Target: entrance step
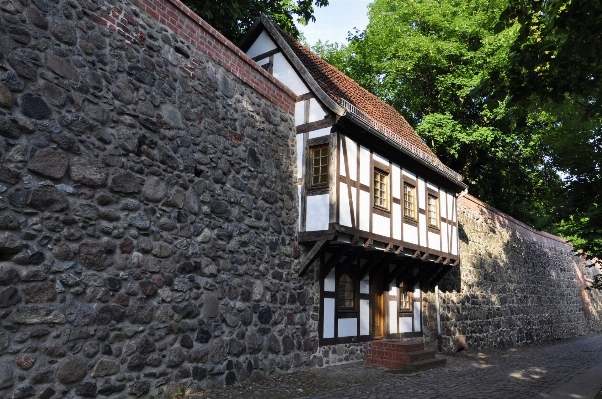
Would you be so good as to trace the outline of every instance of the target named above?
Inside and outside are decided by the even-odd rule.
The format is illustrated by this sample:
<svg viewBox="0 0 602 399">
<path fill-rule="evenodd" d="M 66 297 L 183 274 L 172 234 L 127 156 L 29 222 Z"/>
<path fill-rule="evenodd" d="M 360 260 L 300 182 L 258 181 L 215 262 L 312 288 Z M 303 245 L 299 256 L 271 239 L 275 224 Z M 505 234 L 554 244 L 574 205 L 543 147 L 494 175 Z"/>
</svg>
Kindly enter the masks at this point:
<svg viewBox="0 0 602 399">
<path fill-rule="evenodd" d="M 424 344 L 420 342 L 404 341 L 381 340 L 371 342 L 371 349 L 368 349 L 365 358 L 366 364 L 381 367 L 386 367 L 392 371 L 407 372 L 412 372 L 443 366 L 447 363 L 445 358 L 437 358 L 435 350 L 424 350 Z"/>
</svg>

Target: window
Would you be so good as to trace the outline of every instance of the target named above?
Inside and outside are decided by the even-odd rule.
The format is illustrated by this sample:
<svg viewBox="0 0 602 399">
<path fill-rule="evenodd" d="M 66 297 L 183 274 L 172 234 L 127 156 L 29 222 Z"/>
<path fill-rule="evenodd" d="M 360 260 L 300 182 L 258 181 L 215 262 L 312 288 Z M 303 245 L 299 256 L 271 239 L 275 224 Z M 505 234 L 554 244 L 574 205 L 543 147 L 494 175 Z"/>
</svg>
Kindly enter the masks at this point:
<svg viewBox="0 0 602 399">
<path fill-rule="evenodd" d="M 411 185 L 406 183 L 404 186 L 404 216 L 416 220 L 416 194 L 415 187 Z"/>
<path fill-rule="evenodd" d="M 408 288 L 407 283 L 401 282 L 399 286 L 399 308 L 401 312 L 405 312 L 412 311 L 412 292 Z"/>
<path fill-rule="evenodd" d="M 352 277 L 348 274 L 343 274 L 339 280 L 339 308 L 345 310 L 355 310 L 354 291 L 354 282 Z"/>
<path fill-rule="evenodd" d="M 428 206 L 428 221 L 429 227 L 435 228 L 439 228 L 438 217 L 438 199 L 436 196 L 429 194 L 428 197 L 427 208 Z"/>
<path fill-rule="evenodd" d="M 324 146 L 316 147 L 310 149 L 311 153 L 311 186 L 322 186 L 328 184 L 328 170 L 329 158 L 328 145 Z"/>
<path fill-rule="evenodd" d="M 388 184 L 388 174 L 379 170 L 375 169 L 374 172 L 374 206 L 381 209 L 385 210 L 389 210 L 388 191 L 389 193 Z"/>
</svg>

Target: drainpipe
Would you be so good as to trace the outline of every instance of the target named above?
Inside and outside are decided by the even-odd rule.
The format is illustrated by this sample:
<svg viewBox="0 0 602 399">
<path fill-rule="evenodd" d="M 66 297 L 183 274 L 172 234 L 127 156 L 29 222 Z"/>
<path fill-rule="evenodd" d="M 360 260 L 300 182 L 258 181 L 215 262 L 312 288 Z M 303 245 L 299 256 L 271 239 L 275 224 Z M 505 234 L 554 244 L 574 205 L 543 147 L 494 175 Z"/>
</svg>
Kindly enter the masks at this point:
<svg viewBox="0 0 602 399">
<path fill-rule="evenodd" d="M 440 319 L 440 312 L 439 291 L 438 286 L 439 285 L 435 286 L 436 307 L 437 327 L 437 348 L 438 352 L 442 352 L 443 348 L 442 347 L 441 324 Z"/>
</svg>

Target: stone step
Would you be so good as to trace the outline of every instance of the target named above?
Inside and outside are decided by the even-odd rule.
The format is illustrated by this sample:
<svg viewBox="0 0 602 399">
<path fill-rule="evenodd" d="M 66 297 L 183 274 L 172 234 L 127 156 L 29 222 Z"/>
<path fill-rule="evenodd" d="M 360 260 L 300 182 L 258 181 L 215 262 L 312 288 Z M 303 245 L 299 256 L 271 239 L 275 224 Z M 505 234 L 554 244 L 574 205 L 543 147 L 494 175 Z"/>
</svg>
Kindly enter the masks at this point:
<svg viewBox="0 0 602 399">
<path fill-rule="evenodd" d="M 372 341 L 371 346 L 374 349 L 381 349 L 390 351 L 401 352 L 405 353 L 410 352 L 424 350 L 424 343 L 420 342 L 406 341 L 378 340 L 380 341 Z"/>
<path fill-rule="evenodd" d="M 368 349 L 366 353 L 366 358 L 379 359 L 384 359 L 402 362 L 405 363 L 411 363 L 422 360 L 435 357 L 437 351 L 431 350 L 424 350 L 408 352 L 407 353 L 401 352 L 390 351 L 379 349 Z"/>
</svg>

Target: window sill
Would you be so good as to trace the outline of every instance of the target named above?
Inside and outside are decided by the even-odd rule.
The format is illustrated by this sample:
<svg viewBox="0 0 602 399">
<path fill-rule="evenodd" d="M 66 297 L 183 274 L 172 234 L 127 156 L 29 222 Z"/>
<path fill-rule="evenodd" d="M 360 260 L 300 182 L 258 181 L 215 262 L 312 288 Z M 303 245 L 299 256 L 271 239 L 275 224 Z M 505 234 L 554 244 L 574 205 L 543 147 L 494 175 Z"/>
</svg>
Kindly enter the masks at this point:
<svg viewBox="0 0 602 399">
<path fill-rule="evenodd" d="M 373 206 L 373 212 L 376 214 L 381 215 L 379 216 L 389 217 L 391 216 L 391 212 L 388 209 L 375 206 Z"/>
</svg>

